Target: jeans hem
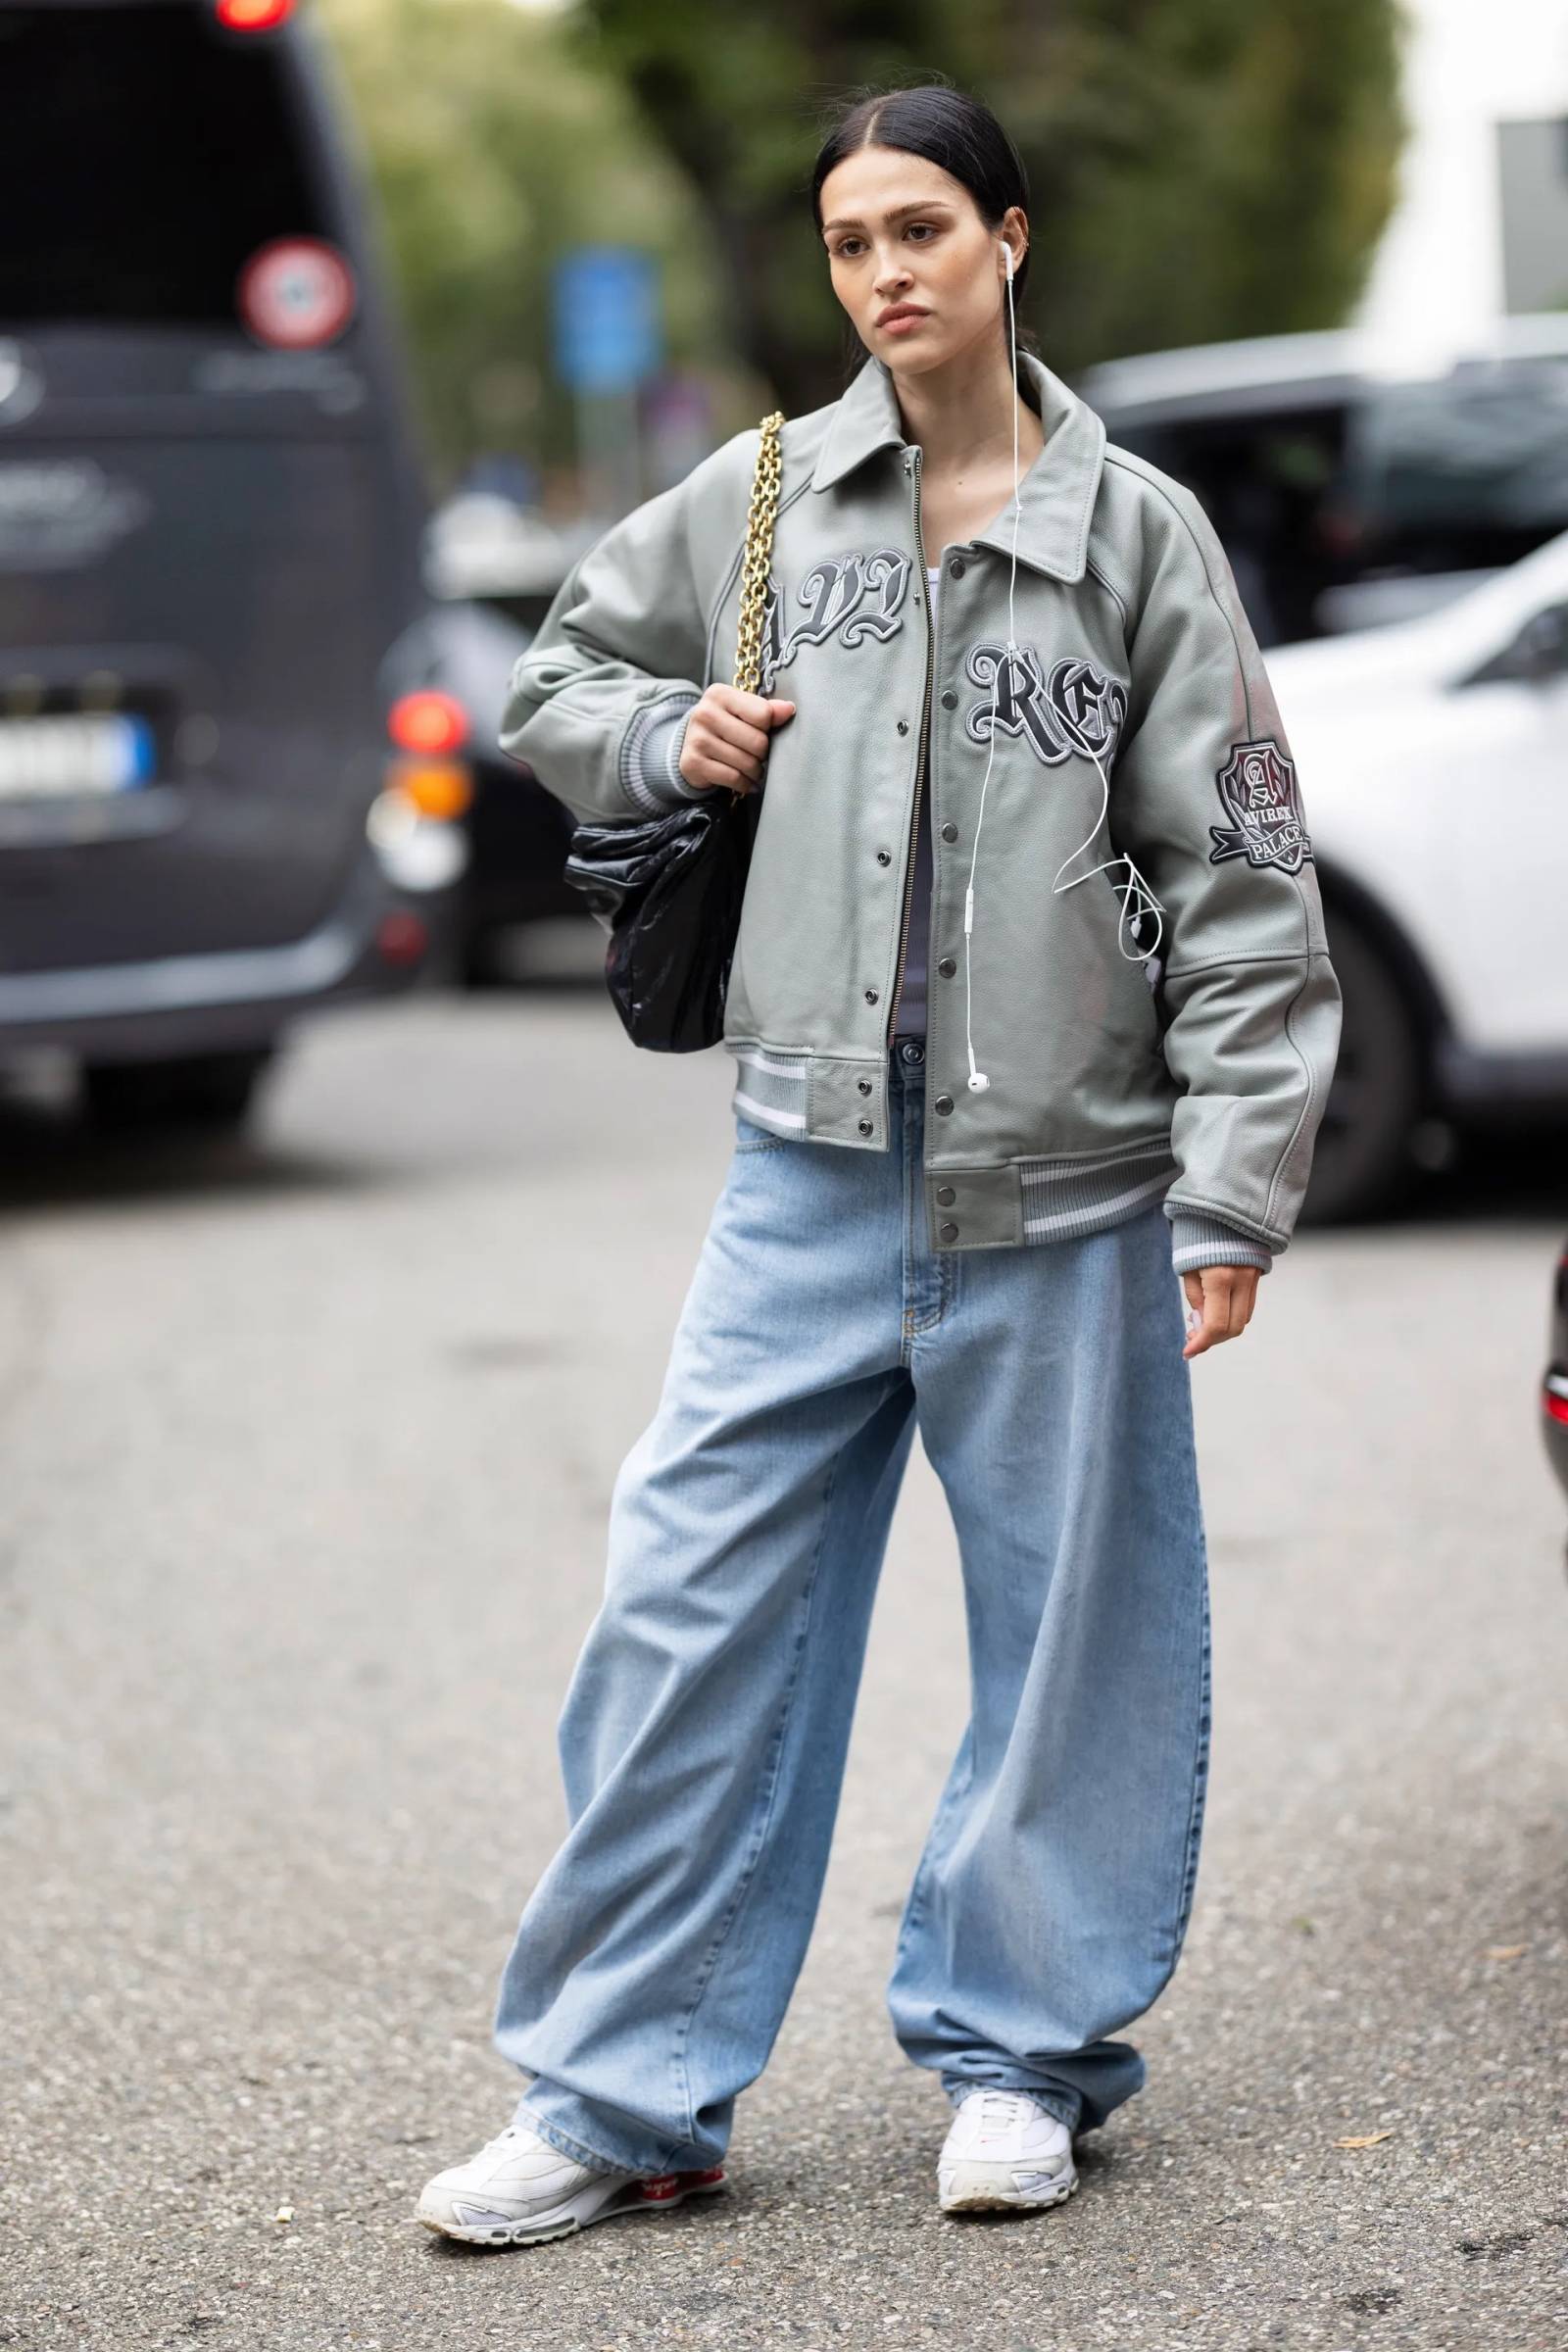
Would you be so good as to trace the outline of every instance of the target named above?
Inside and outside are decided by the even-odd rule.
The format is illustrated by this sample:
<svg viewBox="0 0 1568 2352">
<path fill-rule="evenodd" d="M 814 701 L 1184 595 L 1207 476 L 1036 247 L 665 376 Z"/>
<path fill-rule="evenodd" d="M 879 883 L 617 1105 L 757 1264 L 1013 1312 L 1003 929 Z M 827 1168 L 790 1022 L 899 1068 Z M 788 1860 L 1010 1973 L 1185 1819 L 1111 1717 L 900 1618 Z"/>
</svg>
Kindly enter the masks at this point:
<svg viewBox="0 0 1568 2352">
<path fill-rule="evenodd" d="M 660 2168 L 651 2169 L 632 2166 L 590 2147 L 548 2121 L 528 2105 L 525 2097 L 518 2105 L 513 2121 L 521 2123 L 558 2151 L 594 2172 L 605 2174 L 631 2174 L 635 2177 L 652 2177 Z"/>
<path fill-rule="evenodd" d="M 1074 2134 L 1079 2129 L 1082 2110 L 1082 2099 L 1075 2091 L 1050 2089 L 1023 2076 L 978 2078 L 942 2074 L 942 2087 L 955 2108 L 967 2096 L 978 2091 L 993 2088 L 1024 2092 Z"/>
</svg>

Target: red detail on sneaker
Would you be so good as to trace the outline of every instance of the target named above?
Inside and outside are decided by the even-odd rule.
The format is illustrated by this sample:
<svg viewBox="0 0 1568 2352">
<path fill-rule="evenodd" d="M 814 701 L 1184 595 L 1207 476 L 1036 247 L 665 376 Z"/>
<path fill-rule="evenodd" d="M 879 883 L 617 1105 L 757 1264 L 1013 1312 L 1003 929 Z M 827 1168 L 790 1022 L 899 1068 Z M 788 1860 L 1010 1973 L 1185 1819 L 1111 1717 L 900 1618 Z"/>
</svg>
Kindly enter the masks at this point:
<svg viewBox="0 0 1568 2352">
<path fill-rule="evenodd" d="M 691 2191 L 715 2185 L 724 2180 L 724 2172 L 722 2164 L 700 2170 L 691 2170 L 649 2177 L 629 2184 L 628 2201 L 635 2205 L 656 2205 L 678 2200 Z"/>
</svg>

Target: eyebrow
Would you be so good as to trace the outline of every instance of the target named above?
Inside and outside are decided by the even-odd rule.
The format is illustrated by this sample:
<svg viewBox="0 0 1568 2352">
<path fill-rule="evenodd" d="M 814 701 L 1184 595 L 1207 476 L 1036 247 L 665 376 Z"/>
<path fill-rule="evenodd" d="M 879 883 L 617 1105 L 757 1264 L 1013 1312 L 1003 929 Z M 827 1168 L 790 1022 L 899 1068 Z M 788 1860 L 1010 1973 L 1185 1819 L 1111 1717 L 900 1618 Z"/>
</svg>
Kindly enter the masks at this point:
<svg viewBox="0 0 1568 2352">
<path fill-rule="evenodd" d="M 883 218 L 890 222 L 912 214 L 951 209 L 947 200 L 938 197 L 912 202 L 891 209 Z M 862 224 L 856 220 L 836 219 L 823 223 L 823 235 L 835 229 L 858 227 Z"/>
</svg>

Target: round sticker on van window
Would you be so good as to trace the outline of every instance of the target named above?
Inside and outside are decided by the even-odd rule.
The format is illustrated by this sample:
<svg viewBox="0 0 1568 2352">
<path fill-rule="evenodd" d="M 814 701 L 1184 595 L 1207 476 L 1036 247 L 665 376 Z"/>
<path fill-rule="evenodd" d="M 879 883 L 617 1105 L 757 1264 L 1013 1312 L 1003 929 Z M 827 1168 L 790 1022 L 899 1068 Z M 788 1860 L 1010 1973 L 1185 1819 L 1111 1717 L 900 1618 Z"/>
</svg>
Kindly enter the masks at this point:
<svg viewBox="0 0 1568 2352">
<path fill-rule="evenodd" d="M 293 349 L 315 348 L 335 338 L 349 322 L 355 307 L 354 279 L 347 265 L 331 245 L 310 237 L 277 238 L 258 250 L 246 265 L 238 279 L 237 300 L 242 319 L 256 336 L 270 345 Z"/>
</svg>

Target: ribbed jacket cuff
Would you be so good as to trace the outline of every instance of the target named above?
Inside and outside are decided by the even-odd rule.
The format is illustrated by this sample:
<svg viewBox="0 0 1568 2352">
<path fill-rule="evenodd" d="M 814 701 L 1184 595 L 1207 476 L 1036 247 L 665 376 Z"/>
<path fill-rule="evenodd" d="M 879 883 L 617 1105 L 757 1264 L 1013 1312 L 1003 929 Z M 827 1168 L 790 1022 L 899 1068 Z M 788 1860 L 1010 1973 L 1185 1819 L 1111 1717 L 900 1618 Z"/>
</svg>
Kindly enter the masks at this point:
<svg viewBox="0 0 1568 2352">
<path fill-rule="evenodd" d="M 687 724 L 698 698 L 685 696 L 654 705 L 638 714 L 627 748 L 632 797 L 658 808 L 668 808 L 703 797 L 705 788 L 688 784 L 677 768 Z"/>
<path fill-rule="evenodd" d="M 1248 1264 L 1268 1271 L 1273 1255 L 1267 1245 L 1215 1216 L 1186 1209 L 1169 1210 L 1173 1270 L 1179 1274 L 1217 1264 Z"/>
</svg>

